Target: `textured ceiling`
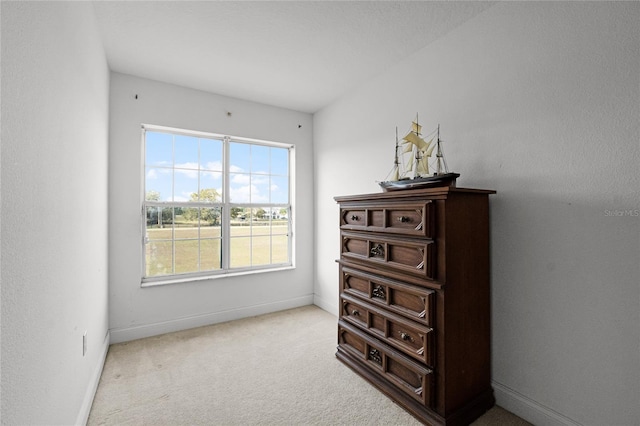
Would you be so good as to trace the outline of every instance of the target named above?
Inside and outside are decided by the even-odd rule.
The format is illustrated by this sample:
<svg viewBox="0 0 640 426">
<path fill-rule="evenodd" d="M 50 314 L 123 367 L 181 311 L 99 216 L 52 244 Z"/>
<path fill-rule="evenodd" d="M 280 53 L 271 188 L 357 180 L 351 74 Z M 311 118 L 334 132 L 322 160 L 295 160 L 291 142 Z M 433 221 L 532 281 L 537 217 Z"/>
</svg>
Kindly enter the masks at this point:
<svg viewBox="0 0 640 426">
<path fill-rule="evenodd" d="M 491 6 L 491 2 L 420 1 L 146 1 L 95 1 L 94 5 L 110 68 L 115 71 L 224 95 L 311 113 L 327 105 L 361 82 L 380 73 Z"/>
</svg>

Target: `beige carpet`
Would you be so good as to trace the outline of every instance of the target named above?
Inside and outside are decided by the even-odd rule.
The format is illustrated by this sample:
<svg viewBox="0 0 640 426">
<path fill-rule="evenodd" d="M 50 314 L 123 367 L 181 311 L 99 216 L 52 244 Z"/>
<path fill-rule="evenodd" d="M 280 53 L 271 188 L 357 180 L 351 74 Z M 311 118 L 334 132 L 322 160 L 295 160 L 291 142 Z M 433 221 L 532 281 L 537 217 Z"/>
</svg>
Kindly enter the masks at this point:
<svg viewBox="0 0 640 426">
<path fill-rule="evenodd" d="M 418 421 L 346 367 L 335 358 L 336 336 L 336 317 L 314 306 L 302 308 L 138 340 L 111 346 L 88 421 L 89 425 L 377 425 L 420 425 Z M 529 425 L 525 421 L 496 406 L 477 421 L 475 425 Z"/>
</svg>

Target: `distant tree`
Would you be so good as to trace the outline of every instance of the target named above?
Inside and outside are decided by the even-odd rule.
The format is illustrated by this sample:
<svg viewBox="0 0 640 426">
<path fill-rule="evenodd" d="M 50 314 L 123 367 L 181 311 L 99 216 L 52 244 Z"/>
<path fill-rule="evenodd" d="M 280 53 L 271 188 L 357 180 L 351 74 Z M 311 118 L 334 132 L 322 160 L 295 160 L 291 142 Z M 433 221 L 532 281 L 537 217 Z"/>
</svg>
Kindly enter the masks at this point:
<svg viewBox="0 0 640 426">
<path fill-rule="evenodd" d="M 259 219 L 263 219 L 266 213 L 266 211 L 264 209 L 260 208 L 258 208 L 255 213 L 255 216 Z"/>
<path fill-rule="evenodd" d="M 216 189 L 212 188 L 203 189 L 198 193 L 192 193 L 190 197 L 191 201 L 212 202 L 216 202 L 220 200 L 220 195 Z"/>
<path fill-rule="evenodd" d="M 148 191 L 147 192 L 145 198 L 146 201 L 160 201 L 160 194 L 158 191 L 150 190 Z"/>
<path fill-rule="evenodd" d="M 237 219 L 239 215 L 241 215 L 244 211 L 244 209 L 239 207 L 232 207 L 230 211 L 230 215 L 232 219 Z"/>
<path fill-rule="evenodd" d="M 191 193 L 190 197 L 190 201 L 197 202 L 217 202 L 220 198 L 220 194 L 213 188 L 201 189 L 198 193 Z M 213 208 L 202 208 L 200 211 L 200 220 L 208 222 L 213 225 L 218 225 L 220 222 L 220 216 L 219 209 Z M 182 215 L 185 220 L 192 221 L 198 220 L 198 208 L 182 208 Z"/>
</svg>

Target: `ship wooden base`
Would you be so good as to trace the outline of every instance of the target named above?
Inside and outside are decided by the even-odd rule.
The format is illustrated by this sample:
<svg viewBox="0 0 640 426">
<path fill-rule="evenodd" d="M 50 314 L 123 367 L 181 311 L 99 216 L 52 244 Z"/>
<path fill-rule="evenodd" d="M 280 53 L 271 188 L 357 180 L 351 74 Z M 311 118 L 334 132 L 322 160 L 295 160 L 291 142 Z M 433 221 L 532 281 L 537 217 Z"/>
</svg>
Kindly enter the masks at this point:
<svg viewBox="0 0 640 426">
<path fill-rule="evenodd" d="M 456 186 L 456 179 L 461 175 L 457 173 L 448 173 L 440 175 L 436 175 L 428 177 L 421 177 L 410 179 L 404 179 L 397 181 L 389 181 L 379 182 L 380 187 L 382 188 L 384 192 L 393 191 L 399 191 L 411 189 L 431 188 L 447 186 L 454 187 Z"/>
</svg>

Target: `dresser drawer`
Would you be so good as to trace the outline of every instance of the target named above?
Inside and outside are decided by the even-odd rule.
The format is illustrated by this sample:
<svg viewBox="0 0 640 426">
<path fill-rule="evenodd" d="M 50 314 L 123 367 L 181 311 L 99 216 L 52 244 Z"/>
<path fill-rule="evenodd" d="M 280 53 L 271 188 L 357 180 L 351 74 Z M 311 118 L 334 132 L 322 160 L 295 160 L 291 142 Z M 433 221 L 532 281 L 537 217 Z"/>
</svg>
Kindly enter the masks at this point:
<svg viewBox="0 0 640 426">
<path fill-rule="evenodd" d="M 375 307 L 343 293 L 340 298 L 341 304 L 340 318 L 376 335 L 379 339 L 421 362 L 433 367 L 434 339 L 434 333 L 432 329 L 423 325 L 407 320 Z"/>
<path fill-rule="evenodd" d="M 340 265 L 340 292 L 365 299 L 377 306 L 381 306 L 395 313 L 399 314 L 428 326 L 433 326 L 435 291 L 405 284 L 401 282 L 374 275 L 355 269 Z"/>
<path fill-rule="evenodd" d="M 341 320 L 338 325 L 338 343 L 340 348 L 365 364 L 368 368 L 388 381 L 401 391 L 426 406 L 432 406 L 433 400 L 433 372 L 399 353 L 392 348 L 360 331 L 356 328 Z"/>
<path fill-rule="evenodd" d="M 354 261 L 375 266 L 392 268 L 422 278 L 433 279 L 435 275 L 435 245 L 432 240 L 408 239 L 396 239 L 377 234 L 352 233 L 343 231 L 341 235 L 342 239 L 341 252 L 342 256 Z"/>
<path fill-rule="evenodd" d="M 430 238 L 434 238 L 434 209 L 431 200 L 426 202 L 380 206 L 362 206 L 341 208 L 340 215 L 340 225 L 342 229 L 419 236 Z"/>
</svg>

